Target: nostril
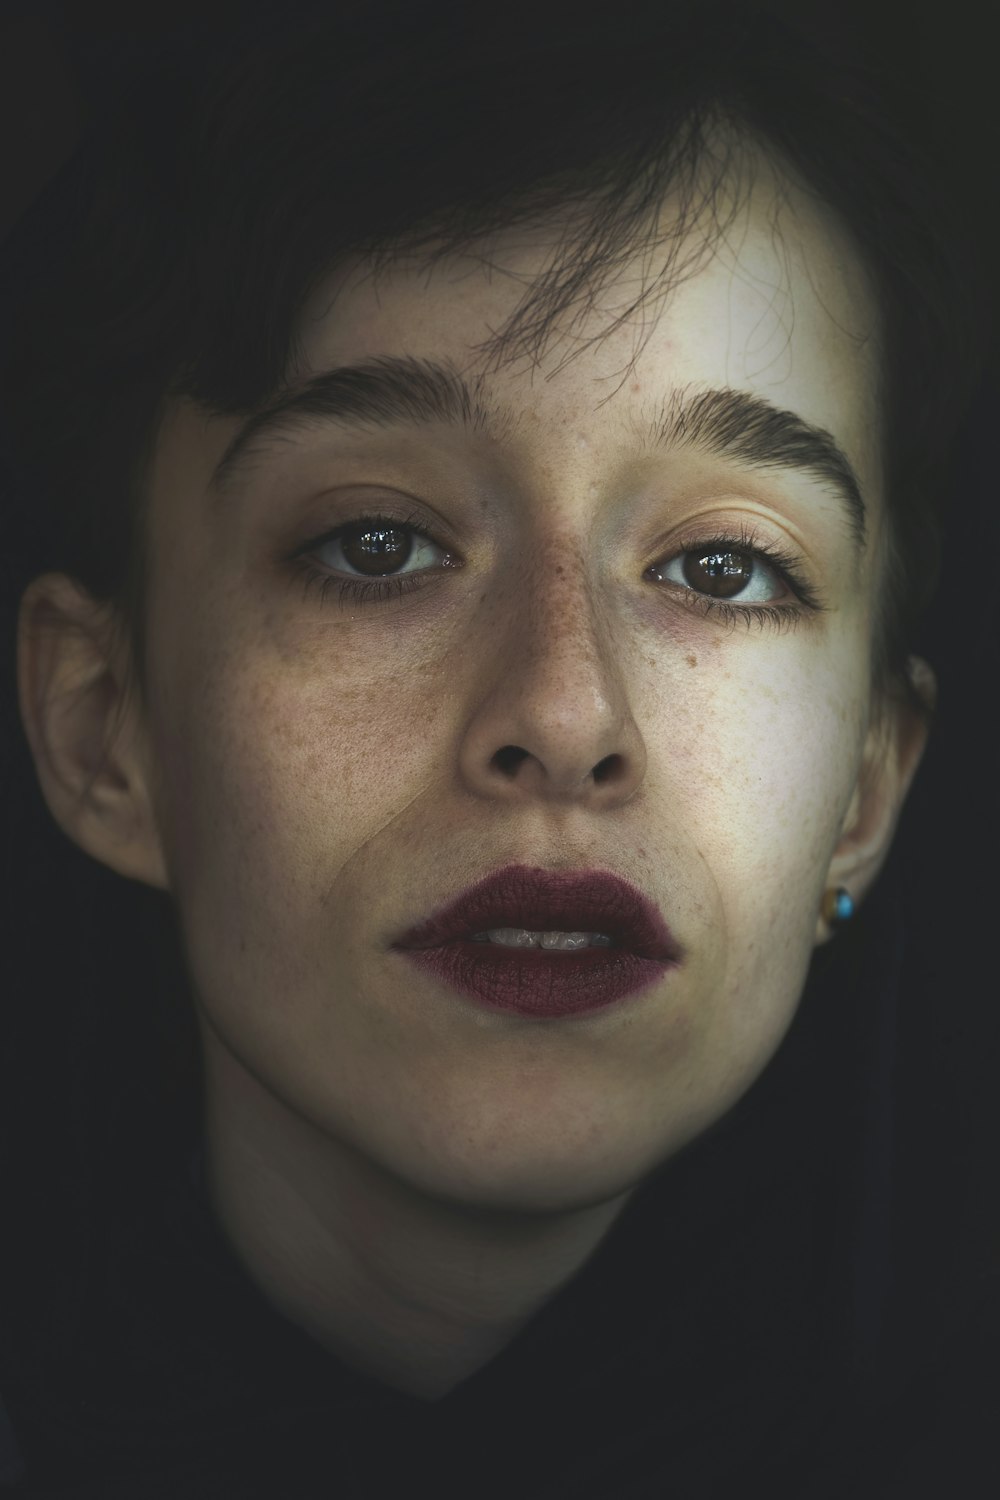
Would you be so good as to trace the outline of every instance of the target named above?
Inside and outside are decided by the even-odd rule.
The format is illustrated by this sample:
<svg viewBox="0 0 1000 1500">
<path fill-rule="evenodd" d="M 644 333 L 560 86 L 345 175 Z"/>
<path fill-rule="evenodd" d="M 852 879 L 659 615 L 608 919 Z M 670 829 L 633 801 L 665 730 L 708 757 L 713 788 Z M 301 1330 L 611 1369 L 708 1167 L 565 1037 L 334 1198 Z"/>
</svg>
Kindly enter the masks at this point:
<svg viewBox="0 0 1000 1500">
<path fill-rule="evenodd" d="M 606 757 L 600 762 L 595 765 L 593 773 L 595 782 L 600 783 L 611 778 L 617 768 L 620 758 L 616 753 Z"/>
<path fill-rule="evenodd" d="M 502 772 L 507 773 L 513 772 L 526 756 L 528 752 L 517 746 L 510 745 L 501 748 L 494 756 L 494 762 Z"/>
</svg>

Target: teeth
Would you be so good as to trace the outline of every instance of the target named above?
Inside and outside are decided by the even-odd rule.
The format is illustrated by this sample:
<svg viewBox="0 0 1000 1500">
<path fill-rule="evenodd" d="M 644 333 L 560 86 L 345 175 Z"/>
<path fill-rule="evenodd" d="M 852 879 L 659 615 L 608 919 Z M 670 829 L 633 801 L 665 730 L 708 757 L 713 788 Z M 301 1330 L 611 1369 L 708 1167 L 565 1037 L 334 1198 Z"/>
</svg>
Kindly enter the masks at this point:
<svg viewBox="0 0 1000 1500">
<path fill-rule="evenodd" d="M 612 943 L 609 936 L 599 933 L 573 932 L 568 933 L 553 931 L 540 934 L 540 946 L 545 949 L 559 951 L 571 951 L 590 946 L 608 946 Z"/>
<path fill-rule="evenodd" d="M 528 948 L 540 947 L 552 951 L 574 951 L 591 946 L 611 946 L 612 940 L 609 936 L 599 933 L 551 931 L 540 932 L 514 928 L 491 929 L 476 935 L 476 940 L 488 941 L 505 946 Z"/>
</svg>

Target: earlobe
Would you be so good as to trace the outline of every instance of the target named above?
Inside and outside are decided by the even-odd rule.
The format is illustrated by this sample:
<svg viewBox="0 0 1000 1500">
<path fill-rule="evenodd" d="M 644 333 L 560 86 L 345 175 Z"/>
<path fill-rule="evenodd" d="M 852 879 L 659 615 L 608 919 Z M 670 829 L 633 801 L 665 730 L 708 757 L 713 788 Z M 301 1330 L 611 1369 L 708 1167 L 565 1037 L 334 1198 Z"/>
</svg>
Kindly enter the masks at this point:
<svg viewBox="0 0 1000 1500">
<path fill-rule="evenodd" d="M 108 612 L 65 574 L 45 574 L 33 580 L 22 596 L 19 614 L 17 652 L 19 708 L 42 793 L 56 823 L 79 848 L 125 877 L 167 889 L 168 880 L 148 792 L 147 778 L 136 731 L 123 702 L 124 667 Z"/>
<path fill-rule="evenodd" d="M 860 772 L 827 875 L 826 892 L 817 921 L 816 944 L 827 942 L 838 928 L 833 913 L 831 893 L 841 888 L 847 892 L 855 911 L 876 879 L 888 855 L 902 809 L 926 747 L 937 690 L 936 679 L 931 666 L 920 658 L 909 658 L 909 678 L 926 708 L 923 713 L 904 693 L 885 700 L 872 723 L 863 751 Z"/>
</svg>

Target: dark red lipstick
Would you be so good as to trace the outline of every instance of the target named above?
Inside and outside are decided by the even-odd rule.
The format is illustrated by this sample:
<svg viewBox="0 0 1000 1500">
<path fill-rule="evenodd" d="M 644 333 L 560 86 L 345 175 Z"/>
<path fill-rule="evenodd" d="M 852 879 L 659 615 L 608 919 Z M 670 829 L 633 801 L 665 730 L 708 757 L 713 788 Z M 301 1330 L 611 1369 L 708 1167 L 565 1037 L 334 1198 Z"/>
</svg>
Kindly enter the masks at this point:
<svg viewBox="0 0 1000 1500">
<path fill-rule="evenodd" d="M 564 1017 L 591 1012 L 643 991 L 680 963 L 682 954 L 656 906 L 633 884 L 607 871 L 549 871 L 514 864 L 478 882 L 394 941 L 391 947 L 451 987 L 489 1007 L 538 1018 Z M 599 933 L 611 942 L 569 951 L 504 946 L 482 937 L 487 931 L 507 928 L 534 932 Z"/>
</svg>

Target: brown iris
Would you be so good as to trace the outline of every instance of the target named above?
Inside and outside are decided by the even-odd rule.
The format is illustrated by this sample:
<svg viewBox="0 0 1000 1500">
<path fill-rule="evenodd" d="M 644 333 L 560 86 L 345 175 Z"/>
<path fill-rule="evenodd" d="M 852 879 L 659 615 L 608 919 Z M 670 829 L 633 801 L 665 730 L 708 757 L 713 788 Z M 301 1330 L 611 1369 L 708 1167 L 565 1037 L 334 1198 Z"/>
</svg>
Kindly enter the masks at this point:
<svg viewBox="0 0 1000 1500">
<path fill-rule="evenodd" d="M 753 573 L 753 559 L 747 554 L 731 550 L 723 551 L 712 550 L 701 553 L 691 552 L 685 556 L 682 571 L 687 582 L 700 592 L 721 598 L 729 598 L 739 593 L 750 584 Z"/>
<path fill-rule="evenodd" d="M 372 576 L 389 573 L 407 561 L 412 550 L 412 538 L 406 528 L 385 524 L 353 527 L 342 535 L 341 544 L 343 554 L 351 566 Z"/>
</svg>

